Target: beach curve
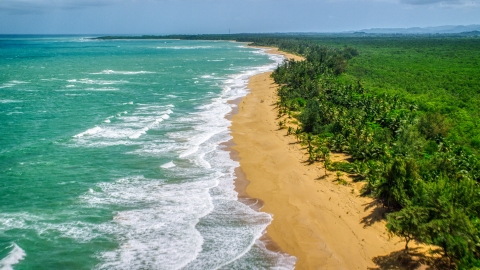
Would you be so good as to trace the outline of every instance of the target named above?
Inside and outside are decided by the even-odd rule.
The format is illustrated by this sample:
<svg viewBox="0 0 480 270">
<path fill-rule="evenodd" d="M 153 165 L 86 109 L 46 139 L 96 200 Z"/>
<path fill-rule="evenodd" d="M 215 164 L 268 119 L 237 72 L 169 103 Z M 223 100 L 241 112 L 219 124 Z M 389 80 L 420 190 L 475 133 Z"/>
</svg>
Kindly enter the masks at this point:
<svg viewBox="0 0 480 270">
<path fill-rule="evenodd" d="M 276 86 L 270 76 L 271 71 L 251 77 L 248 86 L 250 93 L 239 102 L 237 113 L 232 116 L 231 132 L 233 139 L 232 149 L 236 152 L 244 176 L 248 181 L 246 192 L 248 196 L 263 201 L 262 211 L 273 214 L 273 221 L 267 228 L 267 234 L 282 251 L 297 257 L 296 269 L 363 269 L 376 266 L 372 260 L 376 256 L 387 254 L 402 249 L 403 245 L 399 238 L 390 238 L 386 233 L 382 210 L 371 198 L 359 197 L 359 185 L 344 186 L 334 183 L 333 173 L 326 177 L 319 179 L 325 173 L 320 163 L 311 165 L 306 162 L 307 156 L 292 136 L 286 136 L 286 130 L 279 130 L 275 102 L 277 101 Z M 282 54 L 288 59 L 302 60 L 303 57 L 282 52 L 275 48 L 267 48 L 266 53 Z M 342 159 L 346 156 L 335 154 L 332 159 Z"/>
</svg>

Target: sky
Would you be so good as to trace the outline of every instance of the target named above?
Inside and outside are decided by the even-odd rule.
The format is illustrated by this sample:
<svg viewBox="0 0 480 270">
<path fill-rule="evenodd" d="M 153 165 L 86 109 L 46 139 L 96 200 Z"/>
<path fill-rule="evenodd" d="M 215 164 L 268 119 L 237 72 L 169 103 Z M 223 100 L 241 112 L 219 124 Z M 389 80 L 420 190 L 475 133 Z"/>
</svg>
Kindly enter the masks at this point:
<svg viewBox="0 0 480 270">
<path fill-rule="evenodd" d="M 0 34 L 167 34 L 214 34 L 235 33 L 296 32 L 333 32 L 352 31 L 373 28 L 398 28 L 480 24 L 480 0 L 0 0 Z"/>
</svg>

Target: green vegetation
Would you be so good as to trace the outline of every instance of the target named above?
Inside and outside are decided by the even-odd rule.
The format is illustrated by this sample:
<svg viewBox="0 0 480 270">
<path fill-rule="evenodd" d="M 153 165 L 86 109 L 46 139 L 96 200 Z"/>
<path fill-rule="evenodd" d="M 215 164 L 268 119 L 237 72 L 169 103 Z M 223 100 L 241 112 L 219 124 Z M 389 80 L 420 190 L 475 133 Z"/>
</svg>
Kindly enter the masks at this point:
<svg viewBox="0 0 480 270">
<path fill-rule="evenodd" d="M 480 78 L 479 74 L 480 66 L 480 33 L 469 33 L 434 35 L 390 35 L 354 33 L 350 34 L 246 34 L 224 35 L 186 35 L 121 37 L 117 36 L 102 37 L 98 39 L 152 39 L 223 40 L 236 40 L 242 42 L 252 42 L 256 45 L 276 46 L 285 51 L 307 56 L 311 44 L 319 44 L 332 48 L 343 49 L 347 47 L 361 54 L 350 60 L 348 68 L 339 79 L 346 84 L 353 84 L 359 80 L 365 88 L 377 94 L 385 93 L 391 95 L 396 95 L 407 102 L 416 104 L 421 112 L 440 113 L 446 117 L 445 123 L 449 129 L 448 137 L 449 141 L 465 146 L 478 154 L 480 147 Z M 343 70 L 346 66 L 337 66 Z"/>
<path fill-rule="evenodd" d="M 346 172 L 367 183 L 362 193 L 376 198 L 391 212 L 386 216 L 388 233 L 403 237 L 406 251 L 411 240 L 439 246 L 453 268 L 472 269 L 480 266 L 480 161 L 477 156 L 480 151 L 480 50 L 480 38 L 469 34 L 451 35 L 386 36 L 357 33 L 343 35 L 288 35 L 270 34 L 256 35 L 168 36 L 155 38 L 211 39 L 233 39 L 265 46 L 275 46 L 285 51 L 306 56 L 304 61 L 288 60 L 274 71 L 272 77 L 279 86 L 278 93 L 279 117 L 288 116 L 287 121 L 280 119 L 279 126 L 295 137 L 308 150 L 309 162 L 324 161 L 325 175 L 328 169 Z M 330 162 L 330 152 L 348 153 L 352 158 L 352 162 Z M 337 183 L 346 184 L 338 172 Z M 291 126 L 296 120 L 299 125 Z"/>
<path fill-rule="evenodd" d="M 449 112 L 464 109 L 455 101 L 442 99 L 440 93 L 438 101 L 423 99 L 426 91 L 419 90 L 421 94 L 403 94 L 402 90 L 368 89 L 364 78 L 360 78 L 349 72 L 352 66 L 347 67 L 348 62 L 359 61 L 358 51 L 350 47 L 327 47 L 301 40 L 297 47 L 305 56 L 307 60 L 300 62 L 288 60 L 271 75 L 280 86 L 278 90 L 280 114 L 290 115 L 299 120 L 301 129 L 294 133 L 306 147 L 310 161 L 325 160 L 330 168 L 346 171 L 366 181 L 364 193 L 372 195 L 392 211 L 387 216 L 387 228 L 390 233 L 405 238 L 407 250 L 411 239 L 440 247 L 452 266 L 462 269 L 480 266 L 479 254 L 480 248 L 480 161 L 474 153 L 478 149 L 468 141 L 465 134 L 451 136 L 457 126 L 451 124 L 453 117 L 440 109 L 450 107 Z M 347 153 L 353 157 L 354 162 L 328 164 L 327 151 Z M 293 128 L 283 121 L 283 125 L 293 133 Z M 376 80 L 370 79 L 372 84 L 383 80 L 382 76 Z M 464 93 L 476 95 L 469 87 Z M 428 107 L 429 103 L 434 104 L 435 108 Z M 443 92 L 447 96 L 453 93 Z"/>
<path fill-rule="evenodd" d="M 309 37 L 309 41 L 303 40 L 295 44 L 296 40 L 282 39 L 269 39 L 265 41 L 257 42 L 257 44 L 273 45 L 278 44 L 280 48 L 292 52 L 304 54 L 309 42 L 342 49 L 346 46 L 357 49 L 360 55 L 349 61 L 349 66 L 346 71 L 339 79 L 346 84 L 355 84 L 359 79 L 365 89 L 378 94 L 396 95 L 406 102 L 416 104 L 420 111 L 433 114 L 438 113 L 445 117 L 445 123 L 450 130 L 447 137 L 450 141 L 467 147 L 477 153 L 480 149 L 480 84 L 480 53 L 478 49 L 480 45 L 480 37 L 468 38 L 445 36 L 410 36 L 362 37 L 323 36 L 319 37 Z"/>
<path fill-rule="evenodd" d="M 378 40 L 372 45 L 362 50 L 364 56 L 352 60 L 348 75 L 361 80 L 365 87 L 379 93 L 396 94 L 407 100 L 418 104 L 420 110 L 432 113 L 438 112 L 446 116 L 448 124 L 452 127 L 448 137 L 452 141 L 476 149 L 480 149 L 480 117 L 478 109 L 480 105 L 480 52 L 477 48 L 480 44 L 480 39 L 434 39 L 430 40 L 414 39 L 406 39 L 387 42 Z"/>
</svg>

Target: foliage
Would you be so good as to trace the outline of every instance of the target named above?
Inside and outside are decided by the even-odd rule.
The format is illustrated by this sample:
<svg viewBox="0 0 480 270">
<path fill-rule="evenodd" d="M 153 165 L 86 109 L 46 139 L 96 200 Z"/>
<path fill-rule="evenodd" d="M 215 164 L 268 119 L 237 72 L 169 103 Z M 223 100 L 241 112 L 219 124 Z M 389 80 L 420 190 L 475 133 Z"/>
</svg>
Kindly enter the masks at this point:
<svg viewBox="0 0 480 270">
<path fill-rule="evenodd" d="M 399 236 L 405 239 L 405 251 L 408 251 L 408 245 L 410 241 L 415 239 L 420 240 L 426 238 L 427 230 L 425 224 L 427 221 L 429 212 L 427 208 L 416 206 L 411 206 L 403 209 L 397 212 L 388 214 L 387 217 L 387 229 L 390 234 Z"/>
<path fill-rule="evenodd" d="M 407 250 L 408 243 L 413 240 L 439 246 L 456 267 L 473 267 L 479 263 L 480 195 L 480 162 L 468 144 L 460 145 L 450 136 L 452 120 L 438 110 L 424 110 L 410 99 L 387 91 L 373 91 L 366 88 L 364 83 L 359 80 L 346 79 L 346 61 L 355 59 L 356 53 L 345 56 L 345 52 L 350 50 L 324 47 L 314 44 L 302 47 L 309 42 L 303 41 L 297 47 L 306 57 L 306 61 L 288 60 L 271 75 L 279 85 L 278 92 L 279 99 L 278 106 L 281 113 L 293 112 L 302 126 L 294 134 L 307 148 L 310 163 L 323 159 L 327 162 L 327 153 L 331 151 L 347 153 L 355 159 L 354 163 L 326 163 L 324 167 L 356 174 L 367 181 L 365 192 L 374 196 L 392 211 L 387 218 L 387 228 L 390 233 L 405 238 Z"/>
<path fill-rule="evenodd" d="M 300 127 L 290 127 L 284 120 L 279 123 L 279 128 L 286 128 L 308 151 L 310 162 L 324 161 L 325 175 L 328 168 L 355 174 L 366 181 L 364 192 L 377 198 L 392 212 L 386 216 L 388 233 L 405 238 L 407 250 L 411 240 L 439 246 L 455 267 L 466 269 L 480 266 L 480 162 L 476 155 L 480 149 L 480 96 L 479 55 L 480 38 L 475 34 L 406 36 L 400 35 L 368 35 L 361 33 L 340 35 L 296 34 L 253 34 L 166 36 L 161 37 L 145 36 L 137 38 L 180 38 L 184 39 L 235 40 L 262 46 L 274 46 L 284 51 L 305 56 L 305 61 L 287 60 L 273 72 L 272 77 L 278 85 L 279 115 L 287 114 L 298 119 Z M 331 163 L 330 151 L 347 153 L 355 160 L 351 163 Z"/>
</svg>

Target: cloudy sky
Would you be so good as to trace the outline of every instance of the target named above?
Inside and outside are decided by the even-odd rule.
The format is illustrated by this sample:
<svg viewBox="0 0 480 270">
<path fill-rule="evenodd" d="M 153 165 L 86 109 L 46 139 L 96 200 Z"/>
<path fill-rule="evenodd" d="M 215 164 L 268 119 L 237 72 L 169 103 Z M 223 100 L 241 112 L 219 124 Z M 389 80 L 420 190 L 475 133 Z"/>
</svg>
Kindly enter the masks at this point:
<svg viewBox="0 0 480 270">
<path fill-rule="evenodd" d="M 0 0 L 0 34 L 173 34 L 228 33 L 230 28 L 232 33 L 249 32 L 334 32 L 375 28 L 425 27 L 430 26 L 480 24 L 480 0 Z"/>
</svg>

